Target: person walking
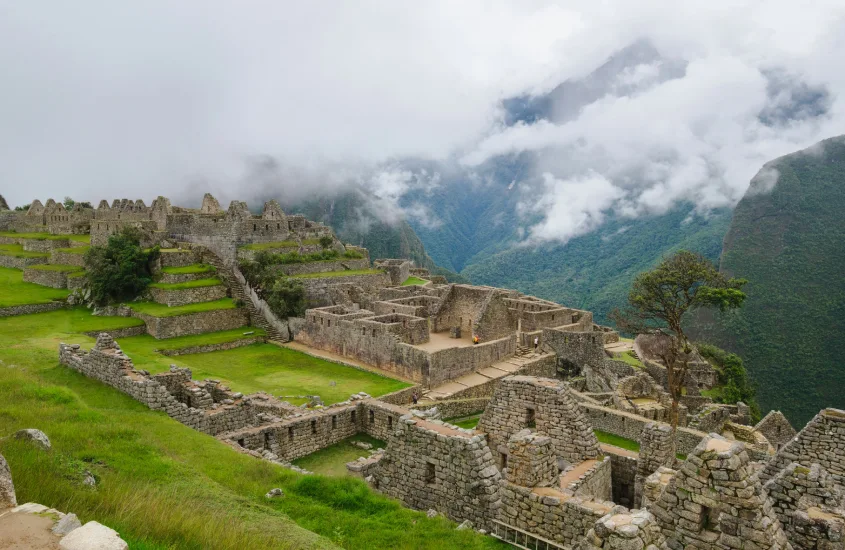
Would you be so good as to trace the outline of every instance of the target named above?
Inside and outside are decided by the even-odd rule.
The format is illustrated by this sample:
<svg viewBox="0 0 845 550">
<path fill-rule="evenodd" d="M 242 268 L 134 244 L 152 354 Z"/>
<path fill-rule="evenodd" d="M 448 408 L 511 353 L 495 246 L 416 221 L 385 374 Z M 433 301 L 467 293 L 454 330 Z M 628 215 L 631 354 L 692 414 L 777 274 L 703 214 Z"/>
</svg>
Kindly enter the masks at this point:
<svg viewBox="0 0 845 550">
<path fill-rule="evenodd" d="M 414 392 L 412 395 L 412 400 L 414 405 L 416 405 L 418 401 L 419 396 L 418 396 L 417 392 Z"/>
<path fill-rule="evenodd" d="M 539 341 L 539 337 L 537 336 L 535 336 L 534 341 L 534 353 L 536 354 L 538 351 Z"/>
</svg>

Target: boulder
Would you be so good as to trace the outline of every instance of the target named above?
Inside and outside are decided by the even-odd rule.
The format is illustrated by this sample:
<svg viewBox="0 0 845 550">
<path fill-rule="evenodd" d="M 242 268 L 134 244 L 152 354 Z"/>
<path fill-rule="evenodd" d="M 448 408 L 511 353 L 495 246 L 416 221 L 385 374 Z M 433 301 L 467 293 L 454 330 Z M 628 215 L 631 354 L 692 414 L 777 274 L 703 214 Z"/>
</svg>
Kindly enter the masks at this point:
<svg viewBox="0 0 845 550">
<path fill-rule="evenodd" d="M 60 536 L 64 536 L 81 527 L 82 525 L 80 521 L 76 515 L 72 513 L 62 516 L 52 529 L 52 533 Z"/>
<path fill-rule="evenodd" d="M 90 521 L 83 526 L 73 530 L 59 542 L 59 546 L 60 550 L 128 550 L 128 544 L 122 540 L 117 532 L 95 521 Z"/>
<path fill-rule="evenodd" d="M 458 525 L 456 529 L 459 530 L 471 530 L 473 529 L 473 525 L 471 521 L 467 520 L 466 520 L 459 525 Z"/>
<path fill-rule="evenodd" d="M 0 511 L 6 508 L 15 507 L 17 504 L 15 491 L 11 475 L 10 469 L 4 457 L 0 454 Z"/>
<path fill-rule="evenodd" d="M 271 490 L 264 496 L 269 499 L 284 497 L 284 492 L 279 488 L 275 488 Z"/>
<path fill-rule="evenodd" d="M 29 440 L 37 446 L 46 451 L 51 449 L 51 444 L 49 438 L 42 431 L 35 429 L 25 429 L 17 432 L 13 435 L 17 439 L 22 439 Z"/>
</svg>

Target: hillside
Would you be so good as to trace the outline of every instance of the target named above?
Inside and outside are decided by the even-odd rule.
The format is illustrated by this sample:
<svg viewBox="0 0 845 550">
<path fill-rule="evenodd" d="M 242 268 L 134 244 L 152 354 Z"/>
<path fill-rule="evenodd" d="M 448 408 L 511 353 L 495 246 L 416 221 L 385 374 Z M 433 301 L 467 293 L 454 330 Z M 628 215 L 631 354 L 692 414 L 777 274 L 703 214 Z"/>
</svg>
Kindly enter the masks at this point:
<svg viewBox="0 0 845 550">
<path fill-rule="evenodd" d="M 764 410 L 774 407 L 781 409 L 795 425 L 803 425 L 820 408 L 828 406 L 845 407 L 845 371 L 837 345 L 845 332 L 845 257 L 842 253 L 845 231 L 842 212 L 845 208 L 845 135 L 768 163 L 754 179 L 749 190 L 736 208 L 724 244 L 720 267 L 724 273 L 748 278 L 748 300 L 741 312 L 722 319 L 698 318 L 694 327 L 695 334 L 737 354 L 744 359 L 750 374 L 759 384 L 759 400 Z M 767 193 L 773 169 L 780 173 L 776 185 Z"/>
</svg>

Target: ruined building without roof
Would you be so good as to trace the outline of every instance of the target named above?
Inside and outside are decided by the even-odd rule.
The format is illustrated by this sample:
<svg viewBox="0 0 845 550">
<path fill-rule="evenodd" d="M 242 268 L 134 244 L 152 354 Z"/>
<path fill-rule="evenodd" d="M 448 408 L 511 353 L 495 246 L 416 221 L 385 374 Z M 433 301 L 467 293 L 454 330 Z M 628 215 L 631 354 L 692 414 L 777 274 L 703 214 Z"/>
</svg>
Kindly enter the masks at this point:
<svg viewBox="0 0 845 550">
<path fill-rule="evenodd" d="M 370 260 L 366 250 L 344 244 L 326 226 L 284 212 L 271 200 L 259 215 L 252 214 L 244 203 L 233 202 L 226 211 L 208 194 L 199 209 L 179 208 L 160 196 L 148 207 L 141 201 L 102 201 L 96 209 L 66 209 L 54 201 L 34 202 L 28 213 L 0 212 L 3 242 L 42 252 L 41 262 L 73 262 L 65 247 L 77 246 L 69 235 L 89 233 L 92 246 L 127 224 L 142 230 L 146 244 L 162 244 L 161 277 L 174 283 L 181 278 L 164 268 L 200 264 L 213 266 L 220 284 L 186 292 L 154 288 L 151 299 L 171 307 L 232 297 L 243 306 L 162 318 L 121 306 L 114 312 L 142 318 L 145 331 L 157 338 L 203 333 L 250 324 L 266 328 L 270 339 L 288 341 L 291 347 L 408 381 L 411 388 L 376 398 L 360 394 L 328 407 L 302 409 L 266 394 L 241 395 L 213 380 L 195 381 L 187 368 L 153 376 L 137 368 L 118 344 L 121 335 L 100 335 L 91 352 L 73 344 L 60 346 L 61 362 L 245 453 L 283 465 L 362 432 L 387 442 L 385 449 L 347 466 L 376 489 L 415 509 L 439 513 L 523 548 L 570 549 L 845 549 L 845 412 L 826 408 L 798 433 L 776 410 L 753 426 L 745 404 L 719 404 L 700 393 L 717 385 L 718 375 L 706 360 L 697 359 L 686 380 L 679 427 L 674 437 L 667 422 L 671 402 L 666 389 L 666 371 L 654 350 L 660 343 L 644 337 L 624 342 L 614 330 L 594 324 L 592 314 L 508 289 L 448 283 L 403 259 Z M 304 282 L 309 308 L 302 319 L 278 320 L 239 271 L 237 260 L 264 250 L 306 253 L 321 250 L 320 237 L 330 237 L 337 259 L 282 265 L 279 272 Z M 72 279 L 36 274 L 38 264 L 20 264 L 27 278 L 42 284 L 74 285 Z M 441 419 L 482 414 L 476 429 L 463 429 Z M 11 233 L 52 233 L 56 239 L 37 242 Z M 634 443 L 629 449 L 609 444 L 622 441 Z M 423 279 L 423 284 L 406 284 L 412 276 Z"/>
</svg>

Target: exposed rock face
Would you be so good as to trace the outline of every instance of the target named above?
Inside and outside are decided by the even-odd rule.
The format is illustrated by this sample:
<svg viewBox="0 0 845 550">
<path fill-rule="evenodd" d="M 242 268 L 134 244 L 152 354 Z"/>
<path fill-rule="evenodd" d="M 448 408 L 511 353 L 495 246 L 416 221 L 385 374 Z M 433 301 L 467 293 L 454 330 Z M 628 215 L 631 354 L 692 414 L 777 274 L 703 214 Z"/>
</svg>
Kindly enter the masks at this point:
<svg viewBox="0 0 845 550">
<path fill-rule="evenodd" d="M 48 437 L 42 431 L 35 429 L 25 429 L 16 432 L 14 438 L 19 439 L 28 440 L 41 449 L 47 451 L 51 449 L 51 443 Z"/>
<path fill-rule="evenodd" d="M 117 532 L 95 521 L 91 521 L 83 526 L 72 531 L 60 541 L 59 546 L 60 550 L 128 550 L 128 544 L 122 540 Z"/>
<path fill-rule="evenodd" d="M 4 457 L 0 454 L 0 510 L 11 507 L 17 506 L 15 491 L 9 466 Z"/>
<path fill-rule="evenodd" d="M 688 548 L 763 550 L 787 550 L 791 547 L 764 491 L 746 450 L 742 443 L 729 441 L 716 434 L 712 434 L 701 442 L 688 457 L 677 474 L 669 483 L 660 498 L 650 511 L 657 517 L 668 546 L 673 549 Z"/>
</svg>

